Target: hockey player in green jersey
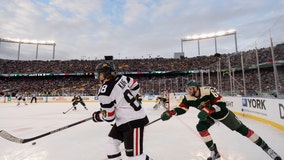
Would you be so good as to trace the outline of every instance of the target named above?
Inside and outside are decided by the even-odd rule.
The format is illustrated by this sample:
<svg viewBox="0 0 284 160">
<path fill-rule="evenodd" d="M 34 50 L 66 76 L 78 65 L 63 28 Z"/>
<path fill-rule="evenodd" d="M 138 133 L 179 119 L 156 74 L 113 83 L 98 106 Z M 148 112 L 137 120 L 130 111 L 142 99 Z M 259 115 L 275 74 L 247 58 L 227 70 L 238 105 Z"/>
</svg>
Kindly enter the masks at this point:
<svg viewBox="0 0 284 160">
<path fill-rule="evenodd" d="M 199 121 L 196 128 L 206 145 L 211 152 L 211 156 L 206 159 L 209 160 L 214 160 L 220 158 L 220 155 L 214 142 L 208 130 L 217 120 L 222 123 L 233 131 L 236 131 L 242 135 L 245 136 L 254 143 L 266 152 L 272 159 L 277 160 L 281 160 L 281 158 L 275 151 L 271 149 L 263 139 L 252 130 L 245 125 L 237 118 L 235 114 L 226 107 L 225 101 L 223 101 L 222 97 L 219 93 L 216 88 L 208 86 L 201 87 L 198 82 L 194 80 L 190 80 L 187 84 L 186 90 L 189 95 L 184 96 L 183 100 L 177 107 L 172 110 L 167 110 L 160 116 L 163 121 L 170 119 L 174 115 L 178 116 L 186 113 L 189 107 L 194 107 L 201 111 L 198 114 Z"/>
<path fill-rule="evenodd" d="M 76 106 L 79 102 L 82 106 L 84 106 L 85 109 L 88 110 L 85 103 L 84 102 L 81 96 L 79 95 L 77 95 L 75 94 L 72 100 L 73 110 L 76 110 L 77 109 Z"/>
</svg>

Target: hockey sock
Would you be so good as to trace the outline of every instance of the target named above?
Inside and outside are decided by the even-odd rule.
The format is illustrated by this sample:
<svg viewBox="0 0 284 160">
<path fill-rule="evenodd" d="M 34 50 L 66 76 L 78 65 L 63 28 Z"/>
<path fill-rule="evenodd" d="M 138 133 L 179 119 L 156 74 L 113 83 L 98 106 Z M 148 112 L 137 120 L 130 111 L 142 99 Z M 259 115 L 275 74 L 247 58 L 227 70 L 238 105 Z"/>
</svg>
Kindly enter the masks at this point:
<svg viewBox="0 0 284 160">
<path fill-rule="evenodd" d="M 263 149 L 267 148 L 267 145 L 265 141 L 260 137 L 252 130 L 248 128 L 244 125 L 242 126 L 236 130 L 238 132 L 244 136 L 246 136 L 248 138 L 254 143 Z"/>
<path fill-rule="evenodd" d="M 248 134 L 245 136 L 247 137 L 254 143 L 263 149 L 268 147 L 265 141 L 250 129 L 248 129 Z"/>
<path fill-rule="evenodd" d="M 214 144 L 211 136 L 209 132 L 207 131 L 209 130 L 204 130 L 206 131 L 199 132 L 200 135 L 202 139 L 205 143 L 209 150 L 213 150 L 214 148 L 213 149 Z"/>
</svg>

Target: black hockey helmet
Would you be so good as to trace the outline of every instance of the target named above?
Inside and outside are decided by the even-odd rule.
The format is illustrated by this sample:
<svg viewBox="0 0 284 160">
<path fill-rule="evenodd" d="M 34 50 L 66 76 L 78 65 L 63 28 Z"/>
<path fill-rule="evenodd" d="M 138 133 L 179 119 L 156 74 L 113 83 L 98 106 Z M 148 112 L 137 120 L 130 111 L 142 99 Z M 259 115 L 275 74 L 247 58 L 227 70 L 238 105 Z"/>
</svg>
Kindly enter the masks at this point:
<svg viewBox="0 0 284 160">
<path fill-rule="evenodd" d="M 95 78 L 98 79 L 100 74 L 100 73 L 104 73 L 105 78 L 106 77 L 109 77 L 110 75 L 115 74 L 115 67 L 113 63 L 107 62 L 101 62 L 103 63 L 99 63 L 96 67 L 95 72 Z"/>
<path fill-rule="evenodd" d="M 190 79 L 186 85 L 187 88 L 190 87 L 194 86 L 199 87 L 200 87 L 200 84 L 196 81 L 192 79 L 191 80 Z"/>
</svg>

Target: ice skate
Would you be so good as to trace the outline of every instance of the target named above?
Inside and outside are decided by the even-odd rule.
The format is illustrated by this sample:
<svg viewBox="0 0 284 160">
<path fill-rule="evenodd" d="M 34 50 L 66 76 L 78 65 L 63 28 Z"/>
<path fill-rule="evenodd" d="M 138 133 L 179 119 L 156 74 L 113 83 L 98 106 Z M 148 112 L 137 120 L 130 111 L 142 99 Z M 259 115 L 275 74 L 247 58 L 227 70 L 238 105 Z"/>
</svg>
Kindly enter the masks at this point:
<svg viewBox="0 0 284 160">
<path fill-rule="evenodd" d="M 210 158 L 209 156 L 207 159 L 208 160 L 215 160 L 221 157 L 217 149 L 216 144 L 214 144 L 213 148 L 214 148 L 211 152 Z"/>
<path fill-rule="evenodd" d="M 282 160 L 280 156 L 272 149 L 269 147 L 268 147 L 263 150 L 274 160 Z"/>
</svg>

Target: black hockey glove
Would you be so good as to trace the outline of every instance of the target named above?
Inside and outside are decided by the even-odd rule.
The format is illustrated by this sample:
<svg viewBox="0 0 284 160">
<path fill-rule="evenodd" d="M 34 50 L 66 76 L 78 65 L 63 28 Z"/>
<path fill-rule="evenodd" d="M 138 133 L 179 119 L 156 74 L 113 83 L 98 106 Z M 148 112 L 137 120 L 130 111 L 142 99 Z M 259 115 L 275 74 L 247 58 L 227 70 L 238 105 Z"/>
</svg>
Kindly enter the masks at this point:
<svg viewBox="0 0 284 160">
<path fill-rule="evenodd" d="M 95 111 L 92 116 L 93 121 L 96 122 L 102 122 L 103 120 L 101 117 L 101 112 L 99 111 Z"/>
</svg>

